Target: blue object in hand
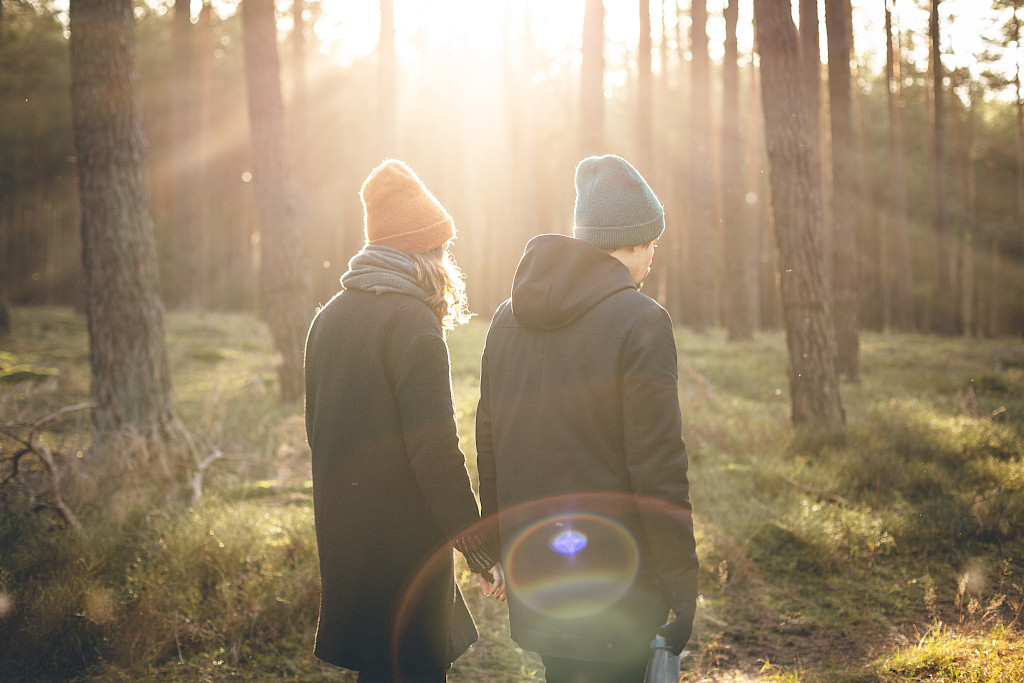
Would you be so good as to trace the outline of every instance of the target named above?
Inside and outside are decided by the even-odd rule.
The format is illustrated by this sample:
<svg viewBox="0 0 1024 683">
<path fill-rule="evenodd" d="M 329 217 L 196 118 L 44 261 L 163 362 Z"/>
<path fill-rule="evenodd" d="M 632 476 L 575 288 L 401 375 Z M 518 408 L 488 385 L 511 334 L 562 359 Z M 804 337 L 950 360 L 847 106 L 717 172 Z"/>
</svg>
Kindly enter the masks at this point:
<svg viewBox="0 0 1024 683">
<path fill-rule="evenodd" d="M 679 656 L 675 655 L 667 644 L 663 636 L 658 635 L 651 642 L 651 652 L 644 683 L 678 683 L 681 669 Z"/>
</svg>

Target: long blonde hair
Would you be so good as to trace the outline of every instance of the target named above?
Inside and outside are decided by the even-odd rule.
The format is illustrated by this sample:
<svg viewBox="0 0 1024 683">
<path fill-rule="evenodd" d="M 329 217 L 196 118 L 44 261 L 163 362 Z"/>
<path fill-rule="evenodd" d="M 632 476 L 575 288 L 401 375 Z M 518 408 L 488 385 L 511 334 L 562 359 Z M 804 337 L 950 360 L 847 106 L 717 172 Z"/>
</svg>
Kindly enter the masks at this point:
<svg viewBox="0 0 1024 683">
<path fill-rule="evenodd" d="M 450 330 L 461 324 L 468 322 L 472 315 L 469 311 L 464 274 L 454 261 L 445 245 L 422 253 L 411 255 L 414 263 L 417 281 L 431 293 L 425 301 L 438 318 L 444 330 Z"/>
</svg>

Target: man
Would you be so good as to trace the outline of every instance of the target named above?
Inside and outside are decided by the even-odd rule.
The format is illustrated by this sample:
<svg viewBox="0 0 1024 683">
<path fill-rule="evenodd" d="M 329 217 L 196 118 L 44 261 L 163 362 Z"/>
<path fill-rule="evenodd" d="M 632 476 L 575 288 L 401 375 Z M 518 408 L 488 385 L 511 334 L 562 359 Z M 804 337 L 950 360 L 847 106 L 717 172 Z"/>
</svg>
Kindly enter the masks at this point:
<svg viewBox="0 0 1024 683">
<path fill-rule="evenodd" d="M 650 269 L 656 244 L 665 227 L 663 207 L 641 175 L 625 160 L 612 155 L 586 158 L 577 166 L 574 236 L 540 235 L 529 242 L 515 275 L 511 298 L 497 309 L 488 332 L 483 358 L 476 433 L 482 514 L 498 520 L 512 636 L 521 647 L 541 653 L 549 683 L 642 682 L 652 639 L 660 632 L 677 655 L 691 635 L 696 599 L 698 566 L 692 527 L 686 452 L 681 434 L 676 351 L 670 317 L 662 307 L 638 290 Z M 676 617 L 664 627 L 671 609 Z"/>
</svg>

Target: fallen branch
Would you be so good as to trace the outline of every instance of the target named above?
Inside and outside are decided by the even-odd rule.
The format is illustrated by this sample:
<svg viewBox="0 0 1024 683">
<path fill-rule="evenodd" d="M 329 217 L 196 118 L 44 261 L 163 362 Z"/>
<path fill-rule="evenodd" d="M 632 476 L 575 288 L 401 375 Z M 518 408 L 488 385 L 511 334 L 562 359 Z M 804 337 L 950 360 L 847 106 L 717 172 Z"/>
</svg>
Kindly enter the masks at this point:
<svg viewBox="0 0 1024 683">
<path fill-rule="evenodd" d="M 3 484 L 17 476 L 20 459 L 30 452 L 37 456 L 43 464 L 48 486 L 49 503 L 45 506 L 54 509 L 63 522 L 77 531 L 81 531 L 81 526 L 71 510 L 64 501 L 60 493 L 60 472 L 50 449 L 39 441 L 39 437 L 44 426 L 69 413 L 96 407 L 92 401 L 65 407 L 33 423 L 20 426 L 29 426 L 28 434 L 24 438 L 14 435 L 11 430 L 14 425 L 7 425 L 0 429 L 0 433 L 24 446 L 11 456 L 12 466 L 12 473 L 3 479 Z"/>
<path fill-rule="evenodd" d="M 202 495 L 203 478 L 206 469 L 216 461 L 222 458 L 223 454 L 219 449 L 215 449 L 211 454 L 198 463 L 196 471 L 192 479 L 191 484 L 193 492 L 192 499 L 192 505 L 195 506 L 200 502 Z"/>
</svg>

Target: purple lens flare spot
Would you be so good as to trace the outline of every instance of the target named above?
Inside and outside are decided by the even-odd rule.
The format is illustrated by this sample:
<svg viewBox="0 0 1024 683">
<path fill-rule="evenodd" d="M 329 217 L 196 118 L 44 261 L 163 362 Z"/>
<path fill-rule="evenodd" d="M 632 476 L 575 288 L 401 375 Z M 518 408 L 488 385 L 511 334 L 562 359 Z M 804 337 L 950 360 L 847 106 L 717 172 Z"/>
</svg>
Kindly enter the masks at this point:
<svg viewBox="0 0 1024 683">
<path fill-rule="evenodd" d="M 585 535 L 579 532 L 570 529 L 562 532 L 553 537 L 550 543 L 550 547 L 556 552 L 563 555 L 575 555 L 584 549 L 587 544 L 587 539 Z"/>
</svg>

